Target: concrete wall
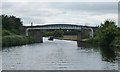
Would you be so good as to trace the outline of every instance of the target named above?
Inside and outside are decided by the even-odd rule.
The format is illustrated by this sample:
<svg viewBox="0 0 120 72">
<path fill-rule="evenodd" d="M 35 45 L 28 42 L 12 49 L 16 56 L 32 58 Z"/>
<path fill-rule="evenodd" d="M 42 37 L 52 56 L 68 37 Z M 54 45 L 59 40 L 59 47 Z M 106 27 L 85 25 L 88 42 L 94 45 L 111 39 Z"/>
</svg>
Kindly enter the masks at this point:
<svg viewBox="0 0 120 72">
<path fill-rule="evenodd" d="M 36 43 L 43 43 L 43 34 L 41 30 L 29 30 L 28 33 L 28 35 L 34 38 Z"/>
<path fill-rule="evenodd" d="M 65 40 L 73 40 L 77 41 L 77 35 L 64 35 L 63 38 Z"/>
<path fill-rule="evenodd" d="M 80 31 L 78 31 L 77 38 L 77 46 L 80 47 L 81 47 L 82 35 L 82 30 Z"/>
<path fill-rule="evenodd" d="M 30 36 L 34 38 L 36 43 L 43 43 L 43 34 L 41 30 L 37 30 L 33 29 L 35 30 L 28 30 L 28 36 Z M 21 30 L 20 33 L 22 35 L 26 35 L 26 29 L 28 28 L 24 26 L 19 29 Z"/>
</svg>

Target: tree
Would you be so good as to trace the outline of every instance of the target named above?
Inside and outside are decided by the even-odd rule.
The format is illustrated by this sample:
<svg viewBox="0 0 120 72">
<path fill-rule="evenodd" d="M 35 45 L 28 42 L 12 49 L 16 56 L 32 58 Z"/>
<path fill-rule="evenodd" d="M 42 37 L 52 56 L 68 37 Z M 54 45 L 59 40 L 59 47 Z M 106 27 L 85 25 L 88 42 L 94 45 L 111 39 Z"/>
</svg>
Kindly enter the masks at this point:
<svg viewBox="0 0 120 72">
<path fill-rule="evenodd" d="M 108 20 L 107 20 L 103 23 L 105 24 L 101 24 L 100 28 L 97 34 L 98 35 L 96 35 L 100 45 L 105 45 L 109 46 L 117 35 L 118 33 L 117 34 L 118 30 L 117 26 L 116 26 L 114 21 Z"/>
<path fill-rule="evenodd" d="M 47 31 L 49 32 L 45 32 L 42 34 L 46 37 L 53 36 L 53 32 L 51 31 Z"/>
<path fill-rule="evenodd" d="M 53 32 L 53 36 L 56 37 L 63 37 L 64 32 L 62 31 L 64 30 L 56 30 Z"/>
<path fill-rule="evenodd" d="M 50 36 L 59 37 L 63 37 L 64 31 L 62 30 L 56 30 L 52 31 L 44 32 L 44 36 L 46 37 Z"/>
<path fill-rule="evenodd" d="M 2 19 L 2 28 L 10 31 L 14 33 L 19 34 L 19 30 L 22 25 L 22 23 L 21 19 L 14 16 L 2 15 L 0 16 Z"/>
</svg>

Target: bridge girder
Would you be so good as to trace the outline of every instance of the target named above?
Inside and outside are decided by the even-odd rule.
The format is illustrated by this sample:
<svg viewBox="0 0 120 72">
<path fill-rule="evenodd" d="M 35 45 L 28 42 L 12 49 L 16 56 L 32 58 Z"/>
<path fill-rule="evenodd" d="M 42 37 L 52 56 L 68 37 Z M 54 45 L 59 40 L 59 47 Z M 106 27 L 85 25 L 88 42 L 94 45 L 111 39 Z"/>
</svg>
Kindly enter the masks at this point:
<svg viewBox="0 0 120 72">
<path fill-rule="evenodd" d="M 28 36 L 28 31 L 33 29 L 34 30 L 39 30 L 37 29 L 42 30 L 55 29 L 67 29 L 67 30 L 71 29 L 80 30 L 85 29 L 89 29 L 91 31 L 90 36 L 93 37 L 93 29 L 89 27 L 77 25 L 67 24 L 52 24 L 50 25 L 44 25 L 35 27 L 33 26 L 26 28 L 26 36 Z"/>
</svg>

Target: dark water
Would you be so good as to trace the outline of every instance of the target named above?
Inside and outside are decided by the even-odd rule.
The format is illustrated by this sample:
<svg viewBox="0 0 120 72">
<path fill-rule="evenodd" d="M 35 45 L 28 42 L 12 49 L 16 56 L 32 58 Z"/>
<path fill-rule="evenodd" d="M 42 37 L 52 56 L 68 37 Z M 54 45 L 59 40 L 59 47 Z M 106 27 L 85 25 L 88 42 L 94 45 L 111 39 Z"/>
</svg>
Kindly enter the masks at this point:
<svg viewBox="0 0 120 72">
<path fill-rule="evenodd" d="M 3 60 L 2 64 L 3 70 L 118 70 L 118 64 L 116 59 L 117 57 L 116 51 L 112 49 L 92 47 L 77 47 L 77 42 L 73 41 L 59 40 L 52 41 L 48 41 L 47 38 L 44 38 L 44 43 L 40 43 L 36 44 L 26 45 L 13 47 L 5 48 L 2 50 L 3 56 L 2 60 Z"/>
</svg>

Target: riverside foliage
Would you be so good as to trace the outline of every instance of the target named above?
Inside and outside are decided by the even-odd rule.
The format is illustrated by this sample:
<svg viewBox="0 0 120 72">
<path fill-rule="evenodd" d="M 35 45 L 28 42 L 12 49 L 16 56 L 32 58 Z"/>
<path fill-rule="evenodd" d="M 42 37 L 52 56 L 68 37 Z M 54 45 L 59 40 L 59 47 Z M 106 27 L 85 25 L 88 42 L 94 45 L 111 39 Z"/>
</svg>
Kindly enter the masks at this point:
<svg viewBox="0 0 120 72">
<path fill-rule="evenodd" d="M 120 45 L 120 29 L 116 26 L 114 21 L 110 20 L 106 20 L 103 24 L 101 24 L 100 28 L 93 39 L 93 42 L 95 42 L 102 46 L 113 46 Z"/>
<path fill-rule="evenodd" d="M 2 15 L 0 16 L 2 19 L 2 45 L 3 47 L 10 46 L 15 46 L 27 44 L 34 43 L 34 39 L 32 37 L 28 37 L 21 35 L 20 34 L 20 28 L 23 26 L 22 23 L 21 19 L 14 16 Z"/>
<path fill-rule="evenodd" d="M 55 30 L 53 31 L 49 31 L 44 33 L 45 38 L 46 37 L 53 36 L 56 38 L 59 37 L 63 37 L 64 31 L 62 30 Z"/>
<path fill-rule="evenodd" d="M 20 28 L 22 27 L 22 23 L 21 19 L 14 16 L 2 15 L 0 17 L 2 17 L 2 28 L 7 30 L 11 32 L 16 34 L 20 34 Z"/>
<path fill-rule="evenodd" d="M 14 46 L 23 45 L 27 44 L 34 43 L 34 39 L 31 37 L 22 36 L 18 35 L 12 35 L 8 36 L 4 36 L 2 39 L 3 43 L 2 41 L 2 45 L 3 47 L 10 46 Z"/>
</svg>

